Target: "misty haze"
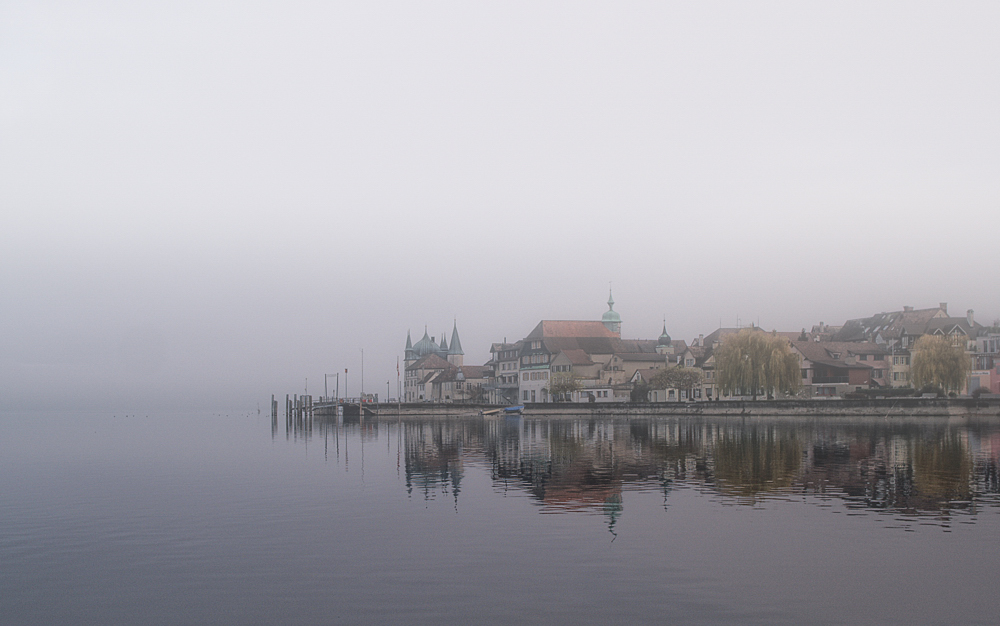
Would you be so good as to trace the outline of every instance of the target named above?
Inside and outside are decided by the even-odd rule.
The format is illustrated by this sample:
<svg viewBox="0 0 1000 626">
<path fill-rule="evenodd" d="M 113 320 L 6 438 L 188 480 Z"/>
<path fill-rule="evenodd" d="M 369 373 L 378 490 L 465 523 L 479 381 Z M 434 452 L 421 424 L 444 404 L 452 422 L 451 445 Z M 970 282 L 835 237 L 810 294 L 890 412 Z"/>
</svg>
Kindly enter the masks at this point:
<svg viewBox="0 0 1000 626">
<path fill-rule="evenodd" d="M 0 623 L 608 622 L 732 623 L 998 621 L 987 584 L 997 557 L 1000 431 L 1000 312 L 994 263 L 1000 212 L 1000 9 L 991 2 L 698 3 L 275 3 L 177 2 L 156 6 L 41 1 L 0 3 L 0 515 Z"/>
</svg>

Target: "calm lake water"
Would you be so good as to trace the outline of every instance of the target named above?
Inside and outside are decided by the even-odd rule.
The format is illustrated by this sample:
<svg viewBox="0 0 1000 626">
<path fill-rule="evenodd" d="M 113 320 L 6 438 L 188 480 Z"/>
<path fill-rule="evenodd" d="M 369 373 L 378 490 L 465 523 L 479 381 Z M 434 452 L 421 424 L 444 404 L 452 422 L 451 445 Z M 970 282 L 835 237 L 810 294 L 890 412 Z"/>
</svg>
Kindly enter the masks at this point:
<svg viewBox="0 0 1000 626">
<path fill-rule="evenodd" d="M 917 419 L 674 418 L 619 420 L 455 420 L 288 423 L 258 414 L 178 414 L 136 415 L 28 413 L 0 415 L 0 621 L 6 624 L 649 623 L 1000 623 L 996 586 L 1000 567 L 1000 421 Z"/>
</svg>

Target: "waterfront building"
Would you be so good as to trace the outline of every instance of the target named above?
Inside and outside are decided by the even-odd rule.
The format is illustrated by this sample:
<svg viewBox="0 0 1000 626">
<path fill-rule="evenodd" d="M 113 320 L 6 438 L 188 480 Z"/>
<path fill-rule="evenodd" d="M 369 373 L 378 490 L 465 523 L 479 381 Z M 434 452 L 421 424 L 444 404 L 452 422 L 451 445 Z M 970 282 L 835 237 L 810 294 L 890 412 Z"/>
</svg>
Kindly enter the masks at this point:
<svg viewBox="0 0 1000 626">
<path fill-rule="evenodd" d="M 912 348 L 920 336 L 927 334 L 946 336 L 957 346 L 963 347 L 969 357 L 972 367 L 976 367 L 977 339 L 986 329 L 974 319 L 974 311 L 969 309 L 965 317 L 953 317 L 948 314 L 947 302 L 940 302 L 938 307 L 916 310 L 911 306 L 904 306 L 902 311 L 885 312 L 866 318 L 849 320 L 832 336 L 832 340 L 838 342 L 858 342 L 869 341 L 886 347 L 891 356 L 887 376 L 892 387 L 907 387 L 911 385 L 910 372 Z"/>
<path fill-rule="evenodd" d="M 489 380 L 486 386 L 487 396 L 487 403 L 509 405 L 518 403 L 519 356 L 521 347 L 520 342 L 507 343 L 506 339 L 502 342 L 491 344 L 491 357 L 487 364 L 489 371 Z"/>
<path fill-rule="evenodd" d="M 446 392 L 442 393 L 441 384 L 449 381 L 454 388 L 456 371 L 460 371 L 464 366 L 464 353 L 455 321 L 453 327 L 450 347 L 443 334 L 439 343 L 428 334 L 427 327 L 422 338 L 415 345 L 408 330 L 404 354 L 404 402 L 451 401 L 454 397 L 452 393 Z M 476 381 L 482 378 L 482 372 L 469 370 L 468 374 Z M 461 387 L 467 387 L 463 379 Z"/>
<path fill-rule="evenodd" d="M 889 382 L 886 376 L 889 365 L 889 353 L 883 346 L 870 342 L 791 341 L 792 350 L 800 357 L 802 394 L 806 397 L 831 398 L 876 387 L 887 387 Z"/>
</svg>

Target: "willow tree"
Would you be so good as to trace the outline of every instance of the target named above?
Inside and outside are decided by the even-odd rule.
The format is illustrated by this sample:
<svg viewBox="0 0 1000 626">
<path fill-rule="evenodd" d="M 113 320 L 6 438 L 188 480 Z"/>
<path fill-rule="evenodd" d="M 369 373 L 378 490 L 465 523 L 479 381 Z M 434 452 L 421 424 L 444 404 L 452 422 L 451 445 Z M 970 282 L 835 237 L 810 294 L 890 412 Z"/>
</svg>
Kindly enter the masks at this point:
<svg viewBox="0 0 1000 626">
<path fill-rule="evenodd" d="M 790 393 L 796 391 L 801 383 L 799 358 L 792 351 L 788 341 L 775 333 L 767 333 L 758 329 L 746 328 L 737 333 L 727 336 L 720 347 L 715 351 L 715 363 L 717 375 L 717 384 L 721 393 L 728 395 L 751 395 L 755 401 L 759 394 L 772 398 L 778 393 Z"/>
<path fill-rule="evenodd" d="M 972 364 L 961 347 L 954 345 L 947 337 L 940 335 L 923 335 L 916 341 L 912 354 L 911 376 L 915 388 L 919 389 L 927 385 L 939 387 L 945 391 L 960 391 L 965 384 Z"/>
</svg>

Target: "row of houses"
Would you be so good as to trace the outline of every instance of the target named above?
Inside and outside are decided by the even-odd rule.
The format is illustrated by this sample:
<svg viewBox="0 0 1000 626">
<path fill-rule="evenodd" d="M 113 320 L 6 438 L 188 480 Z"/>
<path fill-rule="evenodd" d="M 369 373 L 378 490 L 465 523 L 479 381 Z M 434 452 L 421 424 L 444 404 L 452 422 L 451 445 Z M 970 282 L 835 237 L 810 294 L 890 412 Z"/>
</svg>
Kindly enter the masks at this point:
<svg viewBox="0 0 1000 626">
<path fill-rule="evenodd" d="M 740 332 L 741 328 L 721 328 L 688 342 L 671 338 L 664 323 L 662 332 L 657 339 L 622 339 L 621 319 L 609 294 L 608 309 L 599 321 L 542 320 L 520 341 L 492 343 L 489 361 L 482 365 L 466 366 L 456 323 L 449 344 L 442 333 L 440 341 L 427 333 L 414 344 L 408 332 L 405 351 L 404 402 L 476 402 L 506 405 L 530 402 L 621 402 L 638 399 L 659 402 L 704 401 L 729 398 L 718 390 L 714 353 L 728 335 Z M 801 398 L 835 398 L 865 390 L 910 387 L 911 349 L 920 335 L 944 335 L 967 352 L 972 372 L 966 391 L 971 392 L 980 387 L 1000 394 L 1000 329 L 978 324 L 971 309 L 963 317 L 951 317 L 944 302 L 935 308 L 916 310 L 908 306 L 898 311 L 849 320 L 840 326 L 818 325 L 796 332 L 773 332 L 785 338 L 800 361 Z M 658 372 L 674 365 L 699 369 L 702 380 L 690 388 L 658 388 Z M 647 395 L 636 399 L 637 388 Z"/>
</svg>

